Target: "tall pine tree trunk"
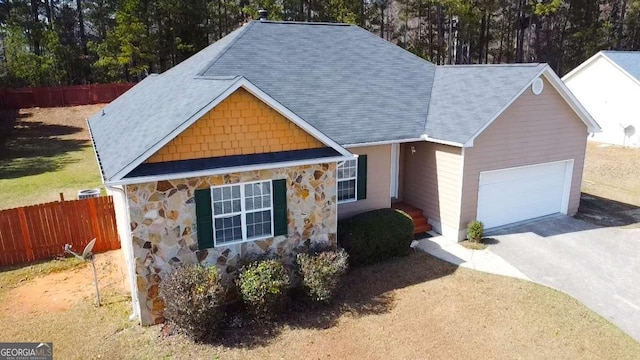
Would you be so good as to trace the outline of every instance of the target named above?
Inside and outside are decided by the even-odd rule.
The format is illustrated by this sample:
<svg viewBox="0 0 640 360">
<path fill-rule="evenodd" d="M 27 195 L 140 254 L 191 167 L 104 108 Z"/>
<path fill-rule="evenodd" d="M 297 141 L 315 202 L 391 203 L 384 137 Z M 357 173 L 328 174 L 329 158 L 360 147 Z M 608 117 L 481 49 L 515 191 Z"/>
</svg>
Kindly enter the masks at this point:
<svg viewBox="0 0 640 360">
<path fill-rule="evenodd" d="M 381 15 L 380 20 L 380 37 L 383 38 L 384 38 L 384 30 L 385 14 L 384 12 L 385 8 L 384 1 L 386 0 L 380 0 L 379 4 L 380 4 Z"/>
<path fill-rule="evenodd" d="M 480 28 L 480 34 L 478 46 L 478 63 L 482 63 L 484 56 L 485 44 L 486 40 L 485 36 L 486 32 L 486 17 L 484 11 L 482 13 Z"/>
<path fill-rule="evenodd" d="M 223 18 L 222 9 L 222 0 L 218 0 L 218 38 L 215 40 L 222 38 L 222 29 L 223 27 L 222 22 Z"/>
<path fill-rule="evenodd" d="M 39 24 L 39 20 L 38 16 L 39 10 L 39 4 L 40 4 L 39 0 L 30 0 L 31 23 L 30 40 L 33 51 L 35 55 L 40 56 L 41 54 L 40 40 L 41 34 L 41 30 Z"/>
<path fill-rule="evenodd" d="M 626 14 L 627 0 L 621 0 L 620 13 L 619 20 L 619 24 L 617 24 L 617 32 L 616 45 L 616 49 L 619 50 L 622 48 L 622 43 L 623 39 L 624 29 L 625 18 Z"/>
<path fill-rule="evenodd" d="M 434 39 L 434 34 L 433 27 L 434 25 L 432 21 L 432 6 L 429 2 L 429 4 L 427 8 L 427 21 L 429 41 L 429 57 L 430 61 L 434 61 L 434 45 L 433 47 Z"/>
<path fill-rule="evenodd" d="M 53 24 L 53 18 L 50 0 L 44 0 L 45 10 L 45 12 L 48 24 L 51 25 Z"/>
<path fill-rule="evenodd" d="M 524 59 L 524 41 L 525 25 L 524 7 L 527 0 L 519 0 L 518 3 L 517 17 L 516 26 L 516 56 L 515 63 L 522 63 Z"/>
<path fill-rule="evenodd" d="M 84 19 L 83 14 L 82 0 L 76 0 L 79 28 L 79 33 L 81 45 L 81 48 L 84 55 L 88 55 L 87 41 L 86 36 Z"/>
<path fill-rule="evenodd" d="M 438 59 L 437 64 L 441 65 L 444 64 L 444 51 L 445 43 L 444 34 L 445 36 L 444 23 L 445 19 L 443 9 L 441 5 L 437 5 L 438 37 Z"/>
<path fill-rule="evenodd" d="M 485 57 L 484 59 L 484 63 L 487 64 L 488 62 L 489 51 L 490 35 L 491 14 L 492 13 L 488 12 L 486 14 L 486 23 L 485 42 L 484 47 L 485 45 L 484 53 Z"/>
</svg>

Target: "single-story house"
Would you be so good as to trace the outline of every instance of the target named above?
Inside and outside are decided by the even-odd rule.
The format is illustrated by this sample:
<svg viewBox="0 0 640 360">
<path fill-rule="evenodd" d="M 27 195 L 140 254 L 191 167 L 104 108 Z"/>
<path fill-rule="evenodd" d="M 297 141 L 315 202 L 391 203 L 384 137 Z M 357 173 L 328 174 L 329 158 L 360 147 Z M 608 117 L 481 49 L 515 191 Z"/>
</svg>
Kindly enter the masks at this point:
<svg viewBox="0 0 640 360">
<path fill-rule="evenodd" d="M 338 219 L 373 209 L 388 208 L 395 201 L 418 209 L 435 231 L 456 240 L 464 239 L 466 223 L 478 218 L 492 227 L 553 213 L 575 214 L 578 207 L 587 135 L 600 129 L 552 70 L 546 64 L 436 66 L 356 26 L 343 24 L 275 22 L 265 20 L 250 22 L 161 75 L 151 75 L 88 120 L 104 183 L 115 200 L 119 233 L 130 273 L 134 312 L 143 325 L 163 322 L 163 304 L 157 293 L 161 278 L 179 264 L 198 262 L 216 266 L 223 272 L 234 273 L 242 257 L 272 252 L 289 258 L 298 250 L 319 244 L 335 246 Z"/>
<path fill-rule="evenodd" d="M 602 131 L 593 135 L 589 139 L 598 142 L 630 147 L 640 147 L 640 107 L 637 102 L 640 97 L 640 51 L 600 51 L 577 67 L 562 78 L 566 85 L 590 114 L 602 127 Z"/>
</svg>

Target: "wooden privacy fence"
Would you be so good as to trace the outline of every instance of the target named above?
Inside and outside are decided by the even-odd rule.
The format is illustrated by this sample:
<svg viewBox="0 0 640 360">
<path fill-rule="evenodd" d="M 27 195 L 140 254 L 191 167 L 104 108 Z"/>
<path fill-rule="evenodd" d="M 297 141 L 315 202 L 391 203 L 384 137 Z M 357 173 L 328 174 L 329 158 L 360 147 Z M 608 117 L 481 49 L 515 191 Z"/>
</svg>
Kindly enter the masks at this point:
<svg viewBox="0 0 640 360">
<path fill-rule="evenodd" d="M 135 85 L 132 83 L 116 83 L 112 84 L 97 84 L 70 86 L 27 88 L 6 89 L 0 90 L 0 109 L 15 109 L 37 107 L 58 107 L 104 103 L 109 103 Z"/>
<path fill-rule="evenodd" d="M 102 252 L 120 248 L 117 232 L 113 200 L 111 196 L 100 197 L 79 200 L 55 202 L 0 211 L 0 266 L 4 266 L 54 258 L 64 253 L 63 246 L 68 243 L 73 245 L 73 249 L 80 253 L 92 238 L 97 238 L 94 248 L 94 252 Z"/>
</svg>

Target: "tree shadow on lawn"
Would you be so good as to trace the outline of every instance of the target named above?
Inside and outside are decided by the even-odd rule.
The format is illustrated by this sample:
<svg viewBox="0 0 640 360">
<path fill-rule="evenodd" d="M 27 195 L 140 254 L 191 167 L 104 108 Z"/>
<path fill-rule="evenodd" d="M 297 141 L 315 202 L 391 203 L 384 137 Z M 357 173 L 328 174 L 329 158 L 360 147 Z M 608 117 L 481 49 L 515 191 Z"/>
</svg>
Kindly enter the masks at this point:
<svg viewBox="0 0 640 360">
<path fill-rule="evenodd" d="M 0 123 L 0 179 L 9 179 L 55 171 L 73 162 L 65 155 L 71 152 L 78 151 L 90 145 L 88 140 L 68 139 L 61 139 L 60 136 L 74 134 L 82 131 L 82 128 L 71 126 L 48 124 L 42 122 L 24 121 L 15 121 L 18 115 L 17 111 L 10 116 L 4 111 Z"/>
<path fill-rule="evenodd" d="M 269 322 L 257 322 L 247 321 L 246 326 L 229 327 L 223 331 L 219 343 L 227 347 L 250 349 L 267 345 L 281 334 L 285 328 L 302 329 L 326 329 L 336 326 L 341 316 L 359 317 L 389 313 L 395 306 L 395 296 L 393 291 L 417 284 L 447 276 L 456 271 L 456 266 L 442 261 L 423 253 L 414 253 L 407 257 L 394 259 L 378 264 L 351 269 L 344 277 L 339 290 L 331 304 L 324 305 L 313 302 L 298 294 L 294 294 L 293 298 L 286 310 L 277 320 Z"/>
<path fill-rule="evenodd" d="M 0 150 L 4 149 L 4 145 L 9 138 L 11 134 L 17 119 L 21 116 L 18 110 L 0 110 Z"/>
</svg>

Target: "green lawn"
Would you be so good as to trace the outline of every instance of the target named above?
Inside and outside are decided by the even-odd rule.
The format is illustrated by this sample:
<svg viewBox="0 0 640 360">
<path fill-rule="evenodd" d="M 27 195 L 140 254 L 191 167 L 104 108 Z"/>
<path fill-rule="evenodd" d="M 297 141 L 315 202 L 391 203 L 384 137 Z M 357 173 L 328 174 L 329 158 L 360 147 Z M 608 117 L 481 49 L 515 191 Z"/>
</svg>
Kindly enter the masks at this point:
<svg viewBox="0 0 640 360">
<path fill-rule="evenodd" d="M 85 119 L 100 109 L 102 105 L 90 105 L 65 108 L 39 109 L 23 109 L 19 111 L 3 111 L 0 115 L 0 195 L 0 209 L 4 209 L 60 200 L 59 193 L 63 193 L 66 200 L 76 199 L 78 190 L 100 187 L 101 181 L 98 167 L 90 141 Z"/>
<path fill-rule="evenodd" d="M 80 149 L 59 154 L 53 157 L 40 156 L 15 158 L 0 161 L 0 209 L 4 209 L 59 200 L 59 193 L 63 192 L 66 200 L 76 199 L 78 190 L 83 189 L 101 187 L 100 175 L 92 147 L 84 144 Z M 37 166 L 48 167 L 45 171 L 40 171 L 36 174 L 16 177 L 6 176 Z"/>
</svg>

